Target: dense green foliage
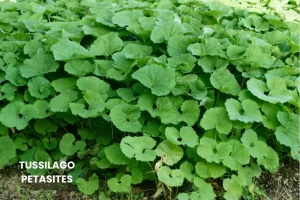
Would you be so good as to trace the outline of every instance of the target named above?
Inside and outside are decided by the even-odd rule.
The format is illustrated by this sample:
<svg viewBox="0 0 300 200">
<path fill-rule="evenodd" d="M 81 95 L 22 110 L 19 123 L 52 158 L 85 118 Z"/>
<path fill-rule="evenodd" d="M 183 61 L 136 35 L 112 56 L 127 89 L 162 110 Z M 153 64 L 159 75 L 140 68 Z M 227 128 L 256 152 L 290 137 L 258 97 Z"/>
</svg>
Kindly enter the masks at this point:
<svg viewBox="0 0 300 200">
<path fill-rule="evenodd" d="M 206 2 L 188 0 L 162 1 L 107 0 L 101 1 L 84 0 L 34 1 L 28 0 L 15 3 L 0 3 L 0 168 L 21 161 L 52 161 L 67 160 L 76 162 L 76 169 L 64 172 L 73 176 L 74 182 L 83 193 L 91 194 L 99 190 L 99 179 L 105 179 L 110 191 L 118 193 L 129 192 L 131 187 L 148 180 L 161 183 L 170 188 L 186 185 L 176 197 L 180 200 L 210 200 L 216 197 L 211 182 L 216 181 L 222 184 L 225 191 L 223 197 L 227 200 L 241 199 L 244 191 L 253 192 L 252 178 L 260 176 L 262 168 L 274 173 L 278 169 L 280 156 L 286 155 L 299 160 L 299 55 L 299 15 L 294 9 L 297 5 L 297 1 L 291 1 L 281 7 L 275 7 L 281 2 L 269 1 L 267 6 L 261 1 L 244 2 L 240 7 L 238 1 Z M 48 174 L 49 170 L 31 170 L 26 171 L 31 174 Z"/>
</svg>

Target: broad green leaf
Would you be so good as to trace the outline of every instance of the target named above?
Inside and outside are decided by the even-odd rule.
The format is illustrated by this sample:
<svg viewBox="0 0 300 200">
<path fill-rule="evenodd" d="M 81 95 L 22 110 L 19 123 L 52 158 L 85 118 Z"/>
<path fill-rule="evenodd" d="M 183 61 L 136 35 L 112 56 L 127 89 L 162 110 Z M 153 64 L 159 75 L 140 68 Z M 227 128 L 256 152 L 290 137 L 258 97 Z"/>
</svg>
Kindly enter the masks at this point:
<svg viewBox="0 0 300 200">
<path fill-rule="evenodd" d="M 196 169 L 196 173 L 202 178 L 208 178 L 212 177 L 213 178 L 217 178 L 223 176 L 226 172 L 226 167 L 225 167 L 221 164 L 212 163 L 204 162 L 200 161 L 202 162 L 197 162 L 195 168 Z"/>
<path fill-rule="evenodd" d="M 234 99 L 231 98 L 226 100 L 225 105 L 227 111 L 230 119 L 232 120 L 236 120 L 241 121 L 246 123 L 253 122 L 261 122 L 262 120 L 262 116 L 259 109 L 260 108 L 255 101 L 249 99 L 243 100 L 240 104 L 240 102 Z"/>
<path fill-rule="evenodd" d="M 134 25 L 132 24 L 137 23 L 138 18 L 143 16 L 143 14 L 142 10 L 124 10 L 126 11 L 121 11 L 116 13 L 112 18 L 112 22 L 115 24 L 116 24 L 121 27 L 129 26 L 130 25 Z"/>
<path fill-rule="evenodd" d="M 103 100 L 106 100 L 108 96 L 109 88 L 110 90 L 110 85 L 104 81 L 96 77 L 92 76 L 87 76 L 89 77 L 82 77 L 77 80 L 76 84 L 79 89 L 83 91 L 90 91 L 101 96 Z"/>
<path fill-rule="evenodd" d="M 224 134 L 228 134 L 231 131 L 232 127 L 232 123 L 229 118 L 225 108 L 223 107 L 214 107 L 216 108 L 211 108 L 204 113 L 203 117 L 200 121 L 200 126 L 206 130 L 215 129 L 219 132 Z"/>
<path fill-rule="evenodd" d="M 56 96 L 52 99 L 51 98 L 49 106 L 51 109 L 51 111 L 56 112 L 65 112 L 69 110 L 69 104 L 74 101 L 78 99 L 78 92 L 77 92 L 73 90 L 66 90 L 60 93 L 60 94 Z"/>
<path fill-rule="evenodd" d="M 126 174 L 119 178 L 112 178 L 107 181 L 107 184 L 110 190 L 113 192 L 119 193 L 124 192 L 129 192 L 131 184 L 131 179 L 132 179 L 130 175 Z"/>
<path fill-rule="evenodd" d="M 218 89 L 219 91 L 224 93 L 229 94 L 236 96 L 240 93 L 241 89 L 235 77 L 228 69 L 224 68 L 221 68 L 216 70 L 211 74 L 210 81 L 214 88 Z"/>
<path fill-rule="evenodd" d="M 232 45 L 228 47 L 227 52 L 228 57 L 232 59 L 236 59 L 241 58 L 244 54 L 246 50 L 243 46 Z"/>
<path fill-rule="evenodd" d="M 192 43 L 192 39 L 193 40 L 190 36 L 180 35 L 178 35 L 170 37 L 167 46 L 167 50 L 169 55 L 172 56 L 180 56 L 182 54 L 187 53 L 187 48 L 190 43 Z"/>
<path fill-rule="evenodd" d="M 88 195 L 92 194 L 98 190 L 99 188 L 99 180 L 97 175 L 96 174 L 92 174 L 92 176 L 88 179 L 90 180 L 86 181 L 82 178 L 78 178 L 76 181 L 76 183 L 78 187 L 79 191 L 83 192 L 83 193 Z"/>
<path fill-rule="evenodd" d="M 190 52 L 194 55 L 197 56 L 207 56 L 207 55 L 211 56 L 215 56 L 226 57 L 226 55 L 225 50 L 227 46 L 223 43 L 225 43 L 228 41 L 224 38 L 225 39 L 217 39 L 213 37 L 208 37 L 210 38 L 205 39 L 203 43 L 198 43 L 190 44 L 187 49 Z"/>
<path fill-rule="evenodd" d="M 198 136 L 197 134 L 192 127 L 187 126 L 183 126 L 179 132 L 176 128 L 172 127 L 167 127 L 165 130 L 165 134 L 167 139 L 173 143 L 179 145 L 186 145 L 190 147 L 196 147 L 194 146 L 198 145 Z"/>
<path fill-rule="evenodd" d="M 37 77 L 34 77 L 29 80 L 28 85 L 28 90 L 31 95 L 32 96 L 40 99 L 44 99 L 48 97 L 53 91 L 52 87 L 51 89 L 51 85 L 50 81 L 43 77 L 39 77 L 41 76 Z"/>
<path fill-rule="evenodd" d="M 117 165 L 124 165 L 128 163 L 129 162 L 129 158 L 124 155 L 121 149 L 119 144 L 116 143 L 111 145 L 107 147 L 106 147 L 104 151 L 107 159 L 108 159 L 110 163 Z"/>
<path fill-rule="evenodd" d="M 77 115 L 78 115 L 83 118 L 95 117 L 99 116 L 101 112 L 105 109 L 105 103 L 100 95 L 98 95 L 88 90 L 89 91 L 85 91 L 83 97 L 85 101 L 85 103 L 71 103 L 69 104 L 72 114 Z"/>
<path fill-rule="evenodd" d="M 299 117 L 297 114 L 285 112 L 278 112 L 277 117 L 277 118 L 281 125 L 277 127 L 275 133 L 276 137 L 279 142 L 280 143 L 291 148 L 291 152 L 292 156 L 295 160 L 299 160 L 299 133 Z"/>
<path fill-rule="evenodd" d="M 228 66 L 229 62 L 228 60 L 223 59 L 216 56 L 204 56 L 198 59 L 198 66 L 199 64 L 202 68 L 204 72 L 209 73 L 215 72 L 214 71 L 215 69 L 226 68 Z"/>
<path fill-rule="evenodd" d="M 150 56 L 153 50 L 154 49 L 150 46 L 143 45 L 139 44 L 129 43 L 123 48 L 122 52 L 124 52 L 126 58 L 130 59 L 134 59 L 139 58 Z"/>
<path fill-rule="evenodd" d="M 13 85 L 10 83 L 6 83 L 0 86 L 0 100 L 8 99 L 6 100 L 11 101 L 15 98 L 15 92 L 17 91 L 17 87 Z"/>
<path fill-rule="evenodd" d="M 243 144 L 248 150 L 251 156 L 255 158 L 260 158 L 264 157 L 268 155 L 269 148 L 267 144 L 263 141 L 258 140 L 256 132 L 251 129 L 247 129 L 243 134 L 241 140 Z"/>
<path fill-rule="evenodd" d="M 180 166 L 180 170 L 184 173 L 184 177 L 190 182 L 192 182 L 195 177 L 195 174 L 193 173 L 194 171 L 194 165 L 191 163 L 187 161 L 184 161 Z"/>
<path fill-rule="evenodd" d="M 230 140 L 226 142 L 231 146 L 231 150 L 232 149 L 228 157 L 225 158 L 222 162 L 224 165 L 228 167 L 232 170 L 237 170 L 241 168 L 244 165 L 248 164 L 250 160 L 250 154 L 247 148 L 238 141 L 236 140 Z"/>
<path fill-rule="evenodd" d="M 147 65 L 141 68 L 132 74 L 132 77 L 137 80 L 141 82 L 142 84 L 151 89 L 152 94 L 159 96 L 161 96 L 169 94 L 171 90 L 175 85 L 175 74 L 174 70 L 171 69 L 160 65 L 154 64 L 150 64 L 152 65 Z"/>
<path fill-rule="evenodd" d="M 169 141 L 165 140 L 158 145 L 156 149 L 157 156 L 162 157 L 164 163 L 171 166 L 175 164 L 181 160 L 183 156 L 183 152 L 182 148 L 177 145 L 172 143 Z"/>
<path fill-rule="evenodd" d="M 21 65 L 20 70 L 22 76 L 26 78 L 28 78 L 38 76 L 42 76 L 47 73 L 54 72 L 58 69 L 59 65 L 54 59 L 52 55 L 48 54 L 36 54 L 31 58 L 24 61 L 23 65 Z"/>
<path fill-rule="evenodd" d="M 40 119 L 36 120 L 34 124 L 34 128 L 36 132 L 41 134 L 44 135 L 47 133 L 51 133 L 56 132 L 56 131 L 58 128 L 58 126 L 54 123 L 51 121 L 47 119 Z"/>
<path fill-rule="evenodd" d="M 13 140 L 11 139 L 7 136 L 4 136 L 0 137 L 0 169 L 2 169 L 4 168 L 6 164 L 8 164 L 11 159 L 13 159 L 16 155 L 16 149 Z"/>
<path fill-rule="evenodd" d="M 247 87 L 250 92 L 255 96 L 262 100 L 267 101 L 271 103 L 284 103 L 290 101 L 292 98 L 291 92 L 287 89 L 286 85 L 286 81 L 284 79 L 277 77 L 273 77 L 268 79 L 266 84 L 264 81 L 253 78 L 249 79 L 247 82 Z"/>
<path fill-rule="evenodd" d="M 200 139 L 200 143 L 197 148 L 197 152 L 199 156 L 205 159 L 209 162 L 212 162 L 219 163 L 228 157 L 232 150 L 231 144 L 224 142 L 217 143 L 217 141 L 213 139 L 205 137 L 203 137 Z"/>
<path fill-rule="evenodd" d="M 19 68 L 15 67 L 8 67 L 5 72 L 5 79 L 9 81 L 11 83 L 16 86 L 22 86 L 26 85 L 26 79 L 22 77 L 21 73 Z"/>
<path fill-rule="evenodd" d="M 70 74 L 74 75 L 78 77 L 82 77 L 87 75 L 88 74 L 92 73 L 95 69 L 95 64 L 93 64 L 88 60 L 71 60 L 67 62 L 64 67 L 65 71 L 66 71 Z"/>
<path fill-rule="evenodd" d="M 195 65 L 196 60 L 197 61 L 195 57 L 188 53 L 189 54 L 182 54 L 178 56 L 174 56 L 170 58 L 168 58 L 168 64 L 167 66 L 174 69 L 182 72 L 183 73 L 188 73 L 192 71 Z"/>
<path fill-rule="evenodd" d="M 230 180 L 229 178 L 223 180 L 223 186 L 226 191 L 224 195 L 224 198 L 227 200 L 238 200 L 242 197 L 243 191 L 243 189 L 239 182 L 237 177 L 234 175 L 232 175 Z"/>
<path fill-rule="evenodd" d="M 87 49 L 86 49 L 78 43 L 70 40 L 66 38 L 61 38 L 58 42 L 51 46 L 51 50 L 53 53 L 55 60 L 61 61 L 65 61 L 73 59 L 79 59 L 92 57 L 89 53 Z"/>
<path fill-rule="evenodd" d="M 84 141 L 74 141 L 76 140 L 74 135 L 70 133 L 66 133 L 62 138 L 59 144 L 60 151 L 65 155 L 69 156 L 73 155 L 78 151 L 84 151 L 86 144 Z"/>
<path fill-rule="evenodd" d="M 155 43 L 163 43 L 164 41 L 168 41 L 171 37 L 179 35 L 182 35 L 185 31 L 184 26 L 181 24 L 173 20 L 169 20 L 171 21 L 162 21 L 158 22 L 151 32 L 151 37 L 150 35 L 151 40 Z"/>
<path fill-rule="evenodd" d="M 0 113 L 0 122 L 5 126 L 10 128 L 14 127 L 19 130 L 21 130 L 25 128 L 28 124 L 28 123 L 31 119 L 35 118 L 39 111 L 37 107 L 34 106 L 29 104 L 25 105 L 23 102 L 19 101 L 15 101 L 8 104 L 4 107 L 2 109 Z"/>
<path fill-rule="evenodd" d="M 159 180 L 165 184 L 171 187 L 175 187 L 182 186 L 184 179 L 184 175 L 182 171 L 177 169 L 175 170 L 171 170 L 169 167 L 165 166 L 161 166 L 157 171 L 157 175 Z"/>
<path fill-rule="evenodd" d="M 113 107 L 110 113 L 110 117 L 112 122 L 116 127 L 122 131 L 129 132 L 137 133 L 138 132 L 141 130 L 142 126 L 138 120 L 140 118 L 141 114 L 141 112 L 137 106 L 131 105 L 121 104 L 114 107 Z"/>
<path fill-rule="evenodd" d="M 152 150 L 155 146 L 156 145 L 156 141 L 150 137 L 149 136 L 145 136 L 135 137 L 128 136 L 123 138 L 120 144 L 120 147 L 123 153 L 129 158 L 135 158 L 136 160 L 145 161 L 154 161 L 156 157 L 156 151 Z"/>
<path fill-rule="evenodd" d="M 274 150 L 270 147 L 269 146 L 266 152 L 267 155 L 263 156 L 257 158 L 257 163 L 264 166 L 266 169 L 273 173 L 277 172 L 277 171 L 279 167 L 279 159 L 278 155 L 275 150 Z"/>
<path fill-rule="evenodd" d="M 74 88 L 76 84 L 76 80 L 78 79 L 71 77 L 69 78 L 63 78 L 57 79 L 51 82 L 51 86 L 55 89 L 56 92 L 62 92 L 69 89 L 73 89 Z"/>
<path fill-rule="evenodd" d="M 90 49 L 90 53 L 95 56 L 108 56 L 112 54 L 117 51 L 121 50 L 123 46 L 123 41 L 119 38 L 118 33 L 112 32 L 111 32 L 97 38 L 91 46 Z"/>
</svg>

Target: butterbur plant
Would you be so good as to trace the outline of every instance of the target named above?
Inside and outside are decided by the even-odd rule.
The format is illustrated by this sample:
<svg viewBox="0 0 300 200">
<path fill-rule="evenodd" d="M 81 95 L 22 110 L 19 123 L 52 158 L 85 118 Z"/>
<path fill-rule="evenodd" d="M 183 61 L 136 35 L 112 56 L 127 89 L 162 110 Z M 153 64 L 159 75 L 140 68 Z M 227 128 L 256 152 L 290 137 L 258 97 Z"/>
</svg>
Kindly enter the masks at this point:
<svg viewBox="0 0 300 200">
<path fill-rule="evenodd" d="M 16 3 L 0 2 L 0 168 L 23 161 L 74 161 L 76 168 L 64 172 L 73 177 L 73 182 L 83 194 L 94 194 L 101 190 L 99 182 L 103 179 L 112 193 L 130 193 L 133 186 L 150 182 L 171 199 L 188 200 L 212 200 L 218 197 L 228 200 L 242 199 L 243 193 L 253 186 L 253 179 L 260 176 L 262 170 L 277 172 L 280 157 L 287 156 L 299 161 L 299 45 L 299 14 L 295 12 L 292 16 L 288 11 L 295 9 L 299 2 L 290 0 L 289 7 L 274 7 L 275 3 L 256 1 L 256 8 L 246 2 L 241 6 L 236 0 L 206 1 L 182 0 L 171 1 L 109 0 L 100 1 L 82 0 L 35 1 L 21 0 Z M 51 171 L 27 169 L 27 173 L 45 175 Z M 213 186 L 216 182 L 223 188 L 219 191 Z"/>
</svg>

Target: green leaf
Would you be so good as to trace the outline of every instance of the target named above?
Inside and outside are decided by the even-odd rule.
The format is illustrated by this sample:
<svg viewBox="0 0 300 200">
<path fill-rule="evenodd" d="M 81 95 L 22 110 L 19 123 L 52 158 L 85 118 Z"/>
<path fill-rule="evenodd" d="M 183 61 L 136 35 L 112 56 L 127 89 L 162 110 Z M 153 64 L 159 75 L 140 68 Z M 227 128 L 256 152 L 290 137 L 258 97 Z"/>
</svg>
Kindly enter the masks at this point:
<svg viewBox="0 0 300 200">
<path fill-rule="evenodd" d="M 232 59 L 236 59 L 241 58 L 244 54 L 246 50 L 245 47 L 242 46 L 232 45 L 228 47 L 227 52 L 228 57 Z"/>
<path fill-rule="evenodd" d="M 250 92 L 255 96 L 262 100 L 267 101 L 274 104 L 277 103 L 284 103 L 290 101 L 292 98 L 291 92 L 287 89 L 285 79 L 284 79 L 277 77 L 272 77 L 267 79 L 267 83 L 264 82 L 260 80 L 253 78 L 249 79 L 247 82 L 247 87 Z"/>
<path fill-rule="evenodd" d="M 138 120 L 140 118 L 141 114 L 141 112 L 137 106 L 129 105 L 125 104 L 121 104 L 114 107 L 113 107 L 110 113 L 111 120 L 114 125 L 119 129 L 122 131 L 129 132 L 137 133 L 138 132 L 141 130 L 142 126 Z"/>
<path fill-rule="evenodd" d="M 192 71 L 195 65 L 196 59 L 196 58 L 189 53 L 187 54 L 182 54 L 178 56 L 174 56 L 170 58 L 168 58 L 168 62 L 167 66 L 174 69 L 182 72 L 183 73 L 188 73 Z"/>
<path fill-rule="evenodd" d="M 121 50 L 123 46 L 123 41 L 119 38 L 118 33 L 112 32 L 111 32 L 97 38 L 91 46 L 90 49 L 90 53 L 94 56 L 108 56 L 112 54 L 117 51 Z"/>
<path fill-rule="evenodd" d="M 232 120 L 236 120 L 247 123 L 252 122 L 261 122 L 262 120 L 262 116 L 259 109 L 260 108 L 256 102 L 252 100 L 248 99 L 243 100 L 242 103 L 234 99 L 231 98 L 226 100 L 225 105 L 227 111 L 230 119 Z"/>
<path fill-rule="evenodd" d="M 13 85 L 10 83 L 6 83 L 2 85 L 0 85 L 0 100 L 8 99 L 6 100 L 11 101 L 15 98 L 15 92 L 17 91 L 17 87 Z"/>
<path fill-rule="evenodd" d="M 155 146 L 156 145 L 156 141 L 150 137 L 149 136 L 145 136 L 135 137 L 128 136 L 123 138 L 120 144 L 120 147 L 123 153 L 129 158 L 135 158 L 136 160 L 143 161 L 154 161 L 156 157 L 156 151 L 152 150 Z"/>
<path fill-rule="evenodd" d="M 204 162 L 200 161 L 202 162 L 197 162 L 195 167 L 196 171 L 196 172 L 200 177 L 204 178 L 208 178 L 212 177 L 213 178 L 217 178 L 223 176 L 226 172 L 226 167 L 220 164 Z"/>
<path fill-rule="evenodd" d="M 182 54 L 187 53 L 187 48 L 190 43 L 192 43 L 192 38 L 189 36 L 181 35 L 178 35 L 170 37 L 167 46 L 167 50 L 169 55 L 172 56 L 180 56 Z"/>
<path fill-rule="evenodd" d="M 69 89 L 73 89 L 74 88 L 76 84 L 76 80 L 78 79 L 71 77 L 69 78 L 62 78 L 55 80 L 51 82 L 51 86 L 55 89 L 56 92 L 61 92 L 65 91 Z"/>
<path fill-rule="evenodd" d="M 150 56 L 153 50 L 154 49 L 150 46 L 143 45 L 139 44 L 129 43 L 123 48 L 122 52 L 124 52 L 126 58 L 130 59 L 134 59 L 139 58 Z"/>
<path fill-rule="evenodd" d="M 192 127 L 187 126 L 183 126 L 180 130 L 180 133 L 176 128 L 172 127 L 168 127 L 165 129 L 165 133 L 167 140 L 168 140 L 175 144 L 180 145 L 186 145 L 190 147 L 196 147 L 194 146 L 198 145 L 198 136 L 197 134 Z"/>
<path fill-rule="evenodd" d="M 86 60 L 71 60 L 67 62 L 64 67 L 65 71 L 66 71 L 70 74 L 74 75 L 78 77 L 82 77 L 87 75 L 88 74 L 92 73 L 95 69 L 95 64 L 92 64 L 90 61 Z"/>
<path fill-rule="evenodd" d="M 120 145 L 115 143 L 116 144 L 109 145 L 111 146 L 106 147 L 104 151 L 105 151 L 106 158 L 108 159 L 110 163 L 117 165 L 124 165 L 128 163 L 129 162 L 129 158 L 126 157 L 122 151 L 120 147 Z"/>
<path fill-rule="evenodd" d="M 4 168 L 6 164 L 8 164 L 11 159 L 13 159 L 16 155 L 16 149 L 13 140 L 11 139 L 7 136 L 4 136 L 0 137 L 0 169 L 2 169 Z"/>
<path fill-rule="evenodd" d="M 223 184 L 223 186 L 226 191 L 224 195 L 224 198 L 227 200 L 239 200 L 242 196 L 243 193 L 243 189 L 241 185 L 240 185 L 238 180 L 236 176 L 232 174 L 231 179 L 224 179 Z"/>
<path fill-rule="evenodd" d="M 32 105 L 25 105 L 23 102 L 17 101 L 8 104 L 4 107 L 3 108 L 0 113 L 0 122 L 7 127 L 16 127 L 16 129 L 21 130 L 25 128 L 27 126 L 29 121 L 35 117 L 38 113 L 38 108 Z"/>
<path fill-rule="evenodd" d="M 193 174 L 194 170 L 194 165 L 191 163 L 187 161 L 185 161 L 180 165 L 180 169 L 183 173 L 185 178 L 190 182 L 192 182 L 195 177 L 194 172 Z"/>
<path fill-rule="evenodd" d="M 171 90 L 175 85 L 175 73 L 172 69 L 155 64 L 150 64 L 152 65 L 147 65 L 141 68 L 132 74 L 132 77 L 137 80 L 141 82 L 142 84 L 151 89 L 151 93 L 158 96 L 161 96 L 169 94 Z"/>
<path fill-rule="evenodd" d="M 26 85 L 27 80 L 23 78 L 21 74 L 20 69 L 16 67 L 8 67 L 5 72 L 5 79 L 11 82 L 13 85 L 18 86 L 22 86 Z"/>
<path fill-rule="evenodd" d="M 36 54 L 31 58 L 24 61 L 23 65 L 21 65 L 20 70 L 22 76 L 26 78 L 28 78 L 38 76 L 42 76 L 47 73 L 54 72 L 58 69 L 59 65 L 54 59 L 52 55 L 48 54 Z"/>
<path fill-rule="evenodd" d="M 207 56 L 205 55 L 215 56 L 226 57 L 226 54 L 224 50 L 226 49 L 226 46 L 222 44 L 225 42 L 227 42 L 226 39 L 217 39 L 213 37 L 210 37 L 204 40 L 204 43 L 198 43 L 190 44 L 187 49 L 190 52 L 194 55 L 199 56 Z"/>
<path fill-rule="evenodd" d="M 209 162 L 212 162 L 219 163 L 228 157 L 232 150 L 232 148 L 229 143 L 223 142 L 217 143 L 217 141 L 213 139 L 205 137 L 203 137 L 200 139 L 200 143 L 197 148 L 197 152 L 199 156 L 205 159 Z"/>
<path fill-rule="evenodd" d="M 36 132 L 41 134 L 44 135 L 47 133 L 51 133 L 56 132 L 56 131 L 58 128 L 58 126 L 51 121 L 47 119 L 39 119 L 37 120 L 36 120 L 34 124 L 34 128 Z"/>
<path fill-rule="evenodd" d="M 179 35 L 181 35 L 185 32 L 184 27 L 180 23 L 173 21 L 175 20 L 170 20 L 168 21 L 159 21 L 153 29 L 150 36 L 151 40 L 155 43 L 163 43 L 164 41 L 168 41 L 171 37 Z"/>
<path fill-rule="evenodd" d="M 95 117 L 99 116 L 101 112 L 105 109 L 105 103 L 100 95 L 98 95 L 90 91 L 85 91 L 83 97 L 86 103 L 71 103 L 69 104 L 71 111 L 73 115 L 78 115 L 83 118 Z M 87 103 L 87 107 L 86 105 Z"/>
<path fill-rule="evenodd" d="M 219 132 L 224 134 L 228 134 L 231 131 L 232 127 L 232 123 L 229 118 L 227 113 L 224 107 L 214 107 L 216 108 L 211 108 L 206 111 L 203 116 L 203 117 L 200 122 L 200 126 L 206 130 L 216 129 Z"/>
<path fill-rule="evenodd" d="M 157 171 L 157 175 L 159 180 L 167 185 L 171 187 L 175 187 L 182 186 L 184 179 L 184 175 L 182 171 L 177 169 L 178 170 L 171 170 L 169 167 L 165 166 L 161 166 Z"/>
<path fill-rule="evenodd" d="M 121 11 L 116 13 L 112 18 L 112 22 L 115 24 L 116 24 L 121 27 L 129 26 L 130 25 L 134 25 L 132 24 L 137 23 L 138 18 L 143 16 L 143 14 L 142 10 L 124 10 L 126 11 Z"/>
<path fill-rule="evenodd" d="M 231 146 L 231 150 L 232 149 L 228 157 L 225 158 L 222 162 L 224 165 L 228 167 L 232 170 L 237 170 L 241 168 L 244 165 L 248 164 L 250 160 L 250 154 L 247 148 L 238 141 L 236 140 L 230 140 L 226 142 Z"/>
<path fill-rule="evenodd" d="M 50 81 L 43 77 L 32 77 L 28 83 L 28 88 L 29 92 L 31 95 L 32 96 L 40 99 L 44 99 L 48 97 L 53 91 L 52 87 L 51 89 L 51 85 Z"/>
<path fill-rule="evenodd" d="M 99 188 L 99 180 L 97 175 L 96 174 L 92 174 L 92 176 L 88 179 L 90 180 L 86 181 L 82 178 L 78 178 L 76 181 L 76 183 L 78 187 L 79 191 L 83 192 L 83 193 L 88 195 L 92 194 L 98 190 Z"/>
<path fill-rule="evenodd" d="M 182 148 L 177 145 L 165 140 L 158 145 L 156 149 L 157 156 L 162 157 L 164 163 L 171 166 L 175 164 L 181 160 L 183 156 L 183 152 Z"/>
<path fill-rule="evenodd" d="M 76 91 L 72 90 L 66 90 L 56 96 L 52 99 L 51 98 L 49 106 L 51 109 L 51 111 L 56 112 L 64 112 L 68 111 L 69 107 L 69 104 L 74 101 L 78 99 L 78 94 Z"/>
<path fill-rule="evenodd" d="M 248 150 L 251 156 L 255 158 L 260 158 L 264 157 L 268 155 L 269 148 L 267 144 L 263 141 L 258 140 L 256 132 L 251 129 L 247 129 L 243 134 L 241 140 L 243 144 Z"/>
<path fill-rule="evenodd" d="M 299 117 L 297 114 L 285 112 L 278 112 L 277 117 L 277 118 L 281 125 L 277 127 L 275 133 L 276 137 L 280 144 L 282 144 L 291 148 L 291 152 L 292 156 L 295 160 L 299 160 L 299 133 Z"/>
<path fill-rule="evenodd" d="M 110 85 L 104 81 L 96 77 L 92 76 L 87 76 L 89 77 L 82 77 L 78 79 L 76 84 L 79 89 L 83 91 L 90 91 L 101 96 L 103 100 L 106 100 L 108 96 L 109 88 L 110 90 Z"/>
<path fill-rule="evenodd" d="M 131 182 L 131 176 L 127 174 L 126 174 L 119 178 L 112 178 L 107 181 L 107 184 L 110 190 L 113 192 L 119 193 L 124 192 L 128 192 L 130 190 Z"/>
<path fill-rule="evenodd" d="M 58 142 L 56 138 L 52 138 L 48 139 L 49 138 L 43 138 L 42 142 L 43 142 L 44 147 L 49 150 L 51 150 L 56 149 L 56 148 L 58 144 Z"/>
<path fill-rule="evenodd" d="M 62 138 L 59 145 L 60 151 L 65 155 L 69 156 L 73 155 L 78 151 L 84 151 L 86 144 L 84 141 L 76 141 L 75 143 L 75 137 L 74 135 L 70 133 L 66 133 Z"/>
<path fill-rule="evenodd" d="M 221 68 L 216 70 L 211 74 L 210 81 L 214 88 L 218 89 L 219 91 L 224 93 L 229 94 L 236 96 L 240 93 L 241 89 L 238 83 L 233 74 L 231 74 L 229 70 L 225 68 Z"/>
<path fill-rule="evenodd" d="M 51 46 L 51 50 L 53 53 L 55 60 L 61 61 L 65 61 L 73 59 L 79 59 L 93 57 L 89 54 L 88 50 L 83 47 L 78 43 L 70 40 L 66 38 L 61 38 L 58 42 Z"/>
<path fill-rule="evenodd" d="M 270 147 L 269 146 L 266 152 L 267 155 L 261 156 L 257 158 L 257 163 L 264 166 L 266 169 L 273 173 L 277 172 L 277 171 L 279 167 L 279 158 L 277 153 Z"/>
<path fill-rule="evenodd" d="M 216 56 L 202 56 L 202 57 L 198 59 L 198 66 L 199 64 L 202 68 L 204 72 L 208 73 L 212 73 L 216 69 L 226 68 L 228 66 L 229 62 L 228 60 L 223 59 Z"/>
</svg>

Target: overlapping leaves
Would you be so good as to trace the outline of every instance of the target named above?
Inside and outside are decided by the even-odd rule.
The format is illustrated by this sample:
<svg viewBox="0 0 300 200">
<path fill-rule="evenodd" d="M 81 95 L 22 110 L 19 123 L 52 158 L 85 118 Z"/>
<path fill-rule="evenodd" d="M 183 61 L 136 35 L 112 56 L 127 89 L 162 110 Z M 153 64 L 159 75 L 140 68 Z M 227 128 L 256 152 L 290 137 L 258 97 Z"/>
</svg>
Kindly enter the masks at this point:
<svg viewBox="0 0 300 200">
<path fill-rule="evenodd" d="M 103 170 L 111 192 L 129 193 L 132 185 L 141 183 L 145 180 L 154 180 L 156 175 L 160 182 L 170 187 L 180 187 L 187 179 L 193 186 L 193 191 L 180 193 L 177 198 L 196 200 L 216 198 L 213 188 L 208 180 L 220 178 L 227 172 L 226 178 L 222 178 L 225 200 L 241 199 L 244 190 L 250 187 L 253 178 L 259 176 L 262 167 L 274 173 L 280 164 L 276 149 L 281 144 L 280 152 L 299 160 L 299 57 L 299 19 L 299 14 L 291 13 L 294 4 L 279 7 L 269 2 L 265 9 L 261 9 L 261 2 L 256 2 L 257 10 L 252 3 L 244 2 L 249 10 L 232 8 L 233 1 L 211 2 L 179 1 L 175 3 L 171 1 L 92 1 L 70 2 L 62 0 L 54 2 L 47 1 L 21 2 L 13 4 L 0 2 L 0 168 L 16 162 L 20 159 L 29 161 L 62 160 L 68 159 L 76 161 L 76 168 L 70 172 L 81 193 L 91 194 L 99 190 L 99 169 Z M 45 170 L 29 170 L 30 173 L 45 174 Z"/>
</svg>

